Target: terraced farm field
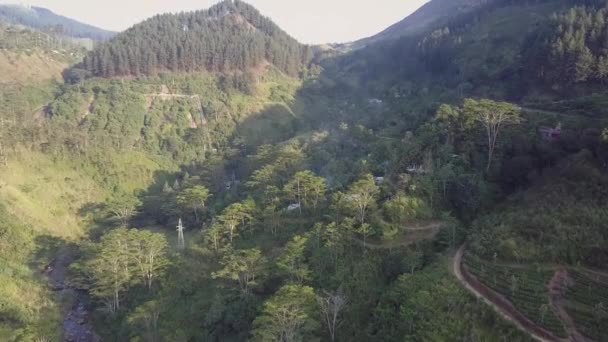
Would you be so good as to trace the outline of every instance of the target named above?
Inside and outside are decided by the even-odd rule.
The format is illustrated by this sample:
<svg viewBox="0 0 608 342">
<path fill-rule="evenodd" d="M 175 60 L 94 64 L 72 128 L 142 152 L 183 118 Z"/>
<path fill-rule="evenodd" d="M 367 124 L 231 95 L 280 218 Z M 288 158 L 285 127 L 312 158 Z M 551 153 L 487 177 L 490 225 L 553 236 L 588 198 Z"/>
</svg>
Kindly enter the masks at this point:
<svg viewBox="0 0 608 342">
<path fill-rule="evenodd" d="M 506 265 L 482 259 L 471 253 L 465 251 L 462 261 L 463 268 L 474 281 L 491 290 L 489 299 L 499 308 L 507 312 L 517 310 L 511 317 L 518 320 L 530 332 L 534 331 L 537 336 L 548 337 L 548 340 L 608 342 L 608 275 L 581 268 L 571 268 L 546 265 Z M 515 316 L 524 316 L 523 321 Z"/>
<path fill-rule="evenodd" d="M 573 270 L 569 272 L 570 284 L 566 293 L 564 306 L 569 315 L 571 316 L 575 323 L 579 332 L 595 341 L 602 342 L 608 341 L 608 282 L 600 276 L 596 276 L 580 271 Z"/>
<path fill-rule="evenodd" d="M 477 278 L 480 282 L 505 298 L 522 314 L 535 324 L 557 337 L 566 338 L 567 334 L 563 324 L 551 307 L 547 289 L 547 285 L 553 276 L 554 272 L 550 270 L 535 270 L 531 268 L 510 267 L 483 260 L 467 252 L 464 257 L 463 262 L 468 272 Z"/>
</svg>

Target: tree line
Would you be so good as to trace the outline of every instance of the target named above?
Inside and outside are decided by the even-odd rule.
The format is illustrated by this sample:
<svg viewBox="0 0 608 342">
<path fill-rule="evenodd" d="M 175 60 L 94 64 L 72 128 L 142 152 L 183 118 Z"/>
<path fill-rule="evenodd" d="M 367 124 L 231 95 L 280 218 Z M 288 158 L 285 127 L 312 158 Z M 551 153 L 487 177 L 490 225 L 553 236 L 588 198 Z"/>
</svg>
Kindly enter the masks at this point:
<svg viewBox="0 0 608 342">
<path fill-rule="evenodd" d="M 539 69 L 539 76 L 554 82 L 578 83 L 583 82 L 599 82 L 604 83 L 608 78 L 608 8 L 582 7 L 574 7 L 564 13 L 552 15 L 551 29 L 545 38 L 547 46 L 540 52 L 545 54 L 547 67 Z"/>
<path fill-rule="evenodd" d="M 101 45 L 86 57 L 80 67 L 94 75 L 106 77 L 134 75 L 150 75 L 165 71 L 206 71 L 217 72 L 244 71 L 261 65 L 268 62 L 287 74 L 296 75 L 311 58 L 311 49 L 299 43 L 282 30 L 268 18 L 263 16 L 251 5 L 238 1 L 224 1 L 208 9 L 189 13 L 159 15 L 133 27 L 106 43 Z"/>
</svg>

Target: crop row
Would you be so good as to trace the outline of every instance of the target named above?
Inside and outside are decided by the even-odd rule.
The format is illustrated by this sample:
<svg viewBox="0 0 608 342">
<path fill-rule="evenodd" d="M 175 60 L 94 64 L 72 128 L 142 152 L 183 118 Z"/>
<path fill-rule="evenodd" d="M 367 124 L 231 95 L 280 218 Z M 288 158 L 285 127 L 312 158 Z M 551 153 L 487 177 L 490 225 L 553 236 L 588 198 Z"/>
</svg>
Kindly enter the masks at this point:
<svg viewBox="0 0 608 342">
<path fill-rule="evenodd" d="M 511 267 L 484 261 L 475 256 L 470 254 L 465 254 L 464 262 L 468 269 L 477 279 L 496 292 L 502 295 L 513 304 L 514 307 L 524 315 L 539 325 L 550 331 L 556 335 L 561 337 L 566 335 L 563 325 L 549 305 L 546 285 L 552 276 L 551 272 L 543 271 L 539 271 L 516 267 Z"/>
<path fill-rule="evenodd" d="M 608 286 L 604 283 L 592 279 L 583 273 L 576 271 L 571 271 L 570 276 L 573 281 L 572 285 L 570 286 L 566 295 L 567 299 L 587 305 L 591 307 L 601 304 L 608 310 Z"/>
<path fill-rule="evenodd" d="M 578 331 L 597 342 L 608 342 L 608 328 L 608 318 L 599 315 L 594 313 L 592 308 L 587 306 L 578 306 L 577 308 L 573 307 L 569 307 L 566 309 L 568 313 L 573 319 L 576 325 Z"/>
</svg>

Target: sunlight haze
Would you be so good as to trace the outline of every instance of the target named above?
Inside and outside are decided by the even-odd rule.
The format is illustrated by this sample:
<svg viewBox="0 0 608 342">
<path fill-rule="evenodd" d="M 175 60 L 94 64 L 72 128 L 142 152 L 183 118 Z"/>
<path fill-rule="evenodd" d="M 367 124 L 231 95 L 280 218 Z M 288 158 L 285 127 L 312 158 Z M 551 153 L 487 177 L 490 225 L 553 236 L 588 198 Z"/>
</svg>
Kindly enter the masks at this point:
<svg viewBox="0 0 608 342">
<path fill-rule="evenodd" d="M 378 1 L 318 0 L 298 1 L 260 0 L 250 0 L 249 3 L 255 6 L 265 15 L 270 17 L 292 36 L 305 43 L 323 43 L 346 42 L 370 36 L 379 32 L 410 14 L 424 4 L 428 0 L 384 0 Z M 215 0 L 177 0 L 173 1 L 159 0 L 92 0 L 88 1 L 74 0 L 48 0 L 16 1 L 0 0 L 0 3 L 19 3 L 48 8 L 59 14 L 110 30 L 121 31 L 143 20 L 160 13 L 197 10 L 207 8 L 219 1 Z"/>
</svg>

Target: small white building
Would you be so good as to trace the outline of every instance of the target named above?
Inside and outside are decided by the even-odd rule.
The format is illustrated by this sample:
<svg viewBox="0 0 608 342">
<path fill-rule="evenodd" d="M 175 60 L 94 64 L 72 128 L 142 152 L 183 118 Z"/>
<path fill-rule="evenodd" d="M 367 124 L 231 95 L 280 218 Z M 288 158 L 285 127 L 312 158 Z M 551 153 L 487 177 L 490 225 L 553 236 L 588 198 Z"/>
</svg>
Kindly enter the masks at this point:
<svg viewBox="0 0 608 342">
<path fill-rule="evenodd" d="M 378 106 L 383 104 L 383 101 L 379 99 L 375 98 L 371 98 L 373 99 L 369 99 L 368 101 L 370 105 L 374 105 Z"/>
<path fill-rule="evenodd" d="M 406 170 L 408 173 L 413 174 L 423 174 L 427 173 L 427 170 L 421 165 L 410 165 Z"/>
<path fill-rule="evenodd" d="M 293 211 L 299 209 L 300 209 L 301 205 L 297 203 L 295 204 L 290 204 L 287 209 L 287 211 Z"/>
</svg>

